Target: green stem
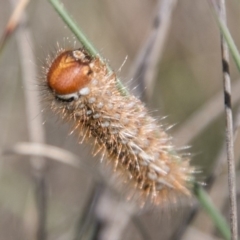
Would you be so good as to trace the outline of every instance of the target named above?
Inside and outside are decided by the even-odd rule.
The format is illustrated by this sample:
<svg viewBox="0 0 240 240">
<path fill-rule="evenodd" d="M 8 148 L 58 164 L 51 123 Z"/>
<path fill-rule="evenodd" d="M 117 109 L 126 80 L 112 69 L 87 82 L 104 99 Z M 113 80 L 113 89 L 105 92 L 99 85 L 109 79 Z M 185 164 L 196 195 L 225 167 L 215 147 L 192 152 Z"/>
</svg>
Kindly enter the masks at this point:
<svg viewBox="0 0 240 240">
<path fill-rule="evenodd" d="M 60 16 L 65 23 L 76 37 L 80 42 L 89 54 L 93 56 L 91 57 L 98 57 L 101 61 L 103 63 L 106 65 L 109 72 L 110 75 L 113 72 L 109 65 L 106 63 L 104 59 L 99 53 L 96 49 L 87 38 L 83 32 L 82 32 L 74 21 L 69 15 L 68 13 L 63 6 L 58 0 L 48 0 Z M 117 77 L 116 82 L 117 80 L 117 86 L 119 90 L 123 96 L 128 96 L 129 94 L 127 90 L 120 80 Z"/>
<path fill-rule="evenodd" d="M 76 37 L 81 43 L 90 55 L 95 56 L 99 55 L 98 52 L 90 42 L 72 19 L 68 14 L 64 8 L 63 4 L 62 4 L 57 0 L 49 0 L 49 1 L 58 13 L 62 19 L 67 25 L 72 32 L 73 32 Z M 104 60 L 99 56 L 102 62 Z"/>
<path fill-rule="evenodd" d="M 225 219 L 221 214 L 216 208 L 210 198 L 206 192 L 199 184 L 195 183 L 194 186 L 194 193 L 200 203 L 205 210 L 211 218 L 217 228 L 222 235 L 226 240 L 230 240 L 231 236 L 231 233 L 228 225 Z"/>
<path fill-rule="evenodd" d="M 225 23 L 223 23 L 223 22 L 218 15 L 215 10 L 213 4 L 211 4 L 212 9 L 213 13 L 214 16 L 219 26 L 220 31 L 225 40 L 227 44 L 231 54 L 238 69 L 240 72 L 240 55 L 236 46 L 229 30 Z"/>
<path fill-rule="evenodd" d="M 220 30 L 228 46 L 235 63 L 239 71 L 240 71 L 240 55 L 237 48 L 231 35 L 228 29 L 224 23 L 218 18 L 218 22 L 219 24 Z"/>
</svg>

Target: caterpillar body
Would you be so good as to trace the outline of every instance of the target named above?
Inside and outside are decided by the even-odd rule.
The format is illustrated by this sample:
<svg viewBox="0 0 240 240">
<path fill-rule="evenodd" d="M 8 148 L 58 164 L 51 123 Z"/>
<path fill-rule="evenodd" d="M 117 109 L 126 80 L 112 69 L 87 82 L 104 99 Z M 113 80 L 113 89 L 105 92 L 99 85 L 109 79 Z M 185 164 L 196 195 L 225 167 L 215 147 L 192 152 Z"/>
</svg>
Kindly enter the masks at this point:
<svg viewBox="0 0 240 240">
<path fill-rule="evenodd" d="M 112 164 L 114 171 L 119 171 L 126 181 L 138 190 L 139 194 L 144 197 L 149 198 L 155 203 L 159 203 L 167 199 L 170 194 L 180 193 L 186 195 L 190 195 L 190 190 L 194 175 L 194 168 L 190 165 L 189 160 L 182 157 L 175 149 L 168 134 L 164 130 L 150 114 L 142 102 L 132 95 L 127 96 L 123 96 L 117 87 L 116 82 L 116 75 L 113 73 L 109 73 L 105 64 L 101 62 L 99 58 L 90 56 L 85 50 L 80 48 L 75 50 L 60 50 L 55 58 L 48 61 L 45 71 L 44 85 L 45 87 L 45 98 L 50 105 L 51 109 L 63 119 L 69 121 L 73 122 L 75 131 L 79 132 L 83 139 L 88 139 L 94 146 L 96 153 L 100 153 Z"/>
</svg>

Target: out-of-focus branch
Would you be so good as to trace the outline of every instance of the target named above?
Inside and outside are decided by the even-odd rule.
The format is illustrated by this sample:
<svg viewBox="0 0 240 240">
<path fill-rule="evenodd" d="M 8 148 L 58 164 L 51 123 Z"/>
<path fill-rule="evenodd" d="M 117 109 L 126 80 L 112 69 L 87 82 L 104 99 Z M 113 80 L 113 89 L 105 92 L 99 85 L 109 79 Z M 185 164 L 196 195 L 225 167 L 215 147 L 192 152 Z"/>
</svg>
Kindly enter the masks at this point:
<svg viewBox="0 0 240 240">
<path fill-rule="evenodd" d="M 16 29 L 19 24 L 20 20 L 21 22 L 21 17 L 24 11 L 30 0 L 20 0 L 16 5 L 12 14 L 8 22 L 6 27 L 5 28 L 4 32 L 0 40 L 0 54 L 2 50 L 4 48 L 5 44 L 9 38 Z"/>
<path fill-rule="evenodd" d="M 159 0 L 159 2 L 156 15 L 153 21 L 153 25 L 152 30 L 144 45 L 141 50 L 137 56 L 131 72 L 129 77 L 133 79 L 132 85 L 133 83 L 136 87 L 135 90 L 135 94 L 140 96 L 145 101 L 151 97 L 153 92 L 154 82 L 156 79 L 158 72 L 158 66 L 163 52 L 164 46 L 169 30 L 173 11 L 177 3 L 177 0 Z"/>
<path fill-rule="evenodd" d="M 89 171 L 96 181 L 104 181 L 104 178 L 100 175 L 95 166 L 91 165 L 91 161 L 86 164 L 85 165 L 84 161 L 80 161 L 78 156 L 75 155 L 68 151 L 58 147 L 44 144 L 40 143 L 28 142 L 19 142 L 10 148 L 3 151 L 3 155 L 14 154 L 26 155 L 31 156 L 46 158 L 48 158 L 64 164 L 68 165 L 72 167 L 80 169 L 84 169 L 84 171 Z"/>
<path fill-rule="evenodd" d="M 41 113 L 40 101 L 38 97 L 37 84 L 37 75 L 36 64 L 34 64 L 34 56 L 32 52 L 33 43 L 30 31 L 26 25 L 26 16 L 24 12 L 24 8 L 26 5 L 27 1 L 24 1 L 25 5 L 23 4 L 19 7 L 12 19 L 15 21 L 15 25 L 11 24 L 16 27 L 18 22 L 19 28 L 16 35 L 19 54 L 19 58 L 21 66 L 22 78 L 24 88 L 27 124 L 29 137 L 30 142 L 35 142 L 44 143 L 45 139 L 44 129 L 42 123 L 43 121 L 40 113 Z M 31 237 L 38 240 L 42 240 L 46 239 L 46 224 L 47 202 L 47 196 L 46 183 L 44 177 L 45 160 L 40 156 L 36 156 L 30 158 L 33 171 L 34 178 L 35 184 L 35 194 L 37 210 L 37 217 L 35 225 L 36 229 L 29 229 L 29 230 L 33 236 Z M 16 5 L 16 0 L 10 0 L 14 8 Z M 31 85 L 34 81 L 35 85 Z M 22 17 L 20 20 L 20 15 Z"/>
</svg>

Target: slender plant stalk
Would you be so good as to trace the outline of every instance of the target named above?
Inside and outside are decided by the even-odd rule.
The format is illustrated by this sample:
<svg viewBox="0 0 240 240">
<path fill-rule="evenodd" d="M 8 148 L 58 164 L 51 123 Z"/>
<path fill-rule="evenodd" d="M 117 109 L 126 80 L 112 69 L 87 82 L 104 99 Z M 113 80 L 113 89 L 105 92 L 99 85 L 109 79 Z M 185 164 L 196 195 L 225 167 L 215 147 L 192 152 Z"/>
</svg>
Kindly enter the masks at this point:
<svg viewBox="0 0 240 240">
<path fill-rule="evenodd" d="M 78 27 L 76 24 L 66 11 L 63 5 L 57 0 L 49 0 L 49 1 L 58 13 L 62 19 L 73 33 L 76 37 L 81 43 L 91 56 L 97 56 L 102 60 L 100 61 L 104 61 L 104 59 L 99 54 L 97 50 L 96 49 L 87 38 L 83 33 Z"/>
<path fill-rule="evenodd" d="M 158 0 L 157 6 L 157 10 L 152 23 L 152 28 L 150 32 L 146 41 L 139 52 L 133 64 L 131 72 L 129 78 L 133 78 L 133 83 L 137 88 L 137 93 L 141 99 L 145 101 L 151 97 L 154 87 L 154 83 L 156 79 L 158 71 L 158 65 L 162 57 L 165 44 L 169 31 L 172 19 L 173 10 L 174 10 L 177 4 L 178 0 Z"/>
<path fill-rule="evenodd" d="M 30 0 L 21 0 L 16 3 L 16 7 L 14 7 L 14 9 L 8 22 L 5 28 L 2 36 L 0 36 L 0 55 L 6 43 L 12 35 L 19 25 L 21 21 L 21 17 Z"/>
<path fill-rule="evenodd" d="M 207 212 L 218 229 L 224 237 L 226 240 L 230 239 L 230 231 L 228 226 L 226 222 L 222 216 L 219 212 L 214 206 L 211 202 L 207 194 L 204 190 L 199 184 L 195 183 L 194 191 L 193 191 L 195 195 L 203 207 Z M 60 2 L 57 0 L 48 0 L 53 6 L 62 19 L 70 29 L 72 32 L 84 47 L 93 57 L 98 57 L 102 60 L 101 61 L 105 62 L 104 59 L 93 46 L 71 18 Z M 121 82 L 118 79 L 118 84 L 120 92 L 124 95 L 128 95 L 127 91 Z M 109 66 L 108 68 L 111 73 L 112 71 Z"/>
<path fill-rule="evenodd" d="M 214 9 L 215 9 L 214 5 L 213 0 L 210 0 L 210 5 L 213 10 L 213 14 L 219 26 L 220 31 L 226 42 L 226 44 L 227 44 L 231 54 L 238 69 L 240 72 L 240 55 L 238 50 L 236 46 L 229 30 L 222 18 L 219 17 Z"/>
<path fill-rule="evenodd" d="M 88 52 L 88 53 L 94 57 L 98 57 L 101 61 L 105 63 L 108 69 L 110 75 L 113 72 L 109 65 L 105 62 L 105 60 L 99 53 L 96 49 L 87 38 L 83 32 L 82 32 L 74 21 L 69 15 L 62 4 L 57 0 L 48 0 L 54 8 L 65 23 L 76 37 Z M 125 96 L 129 95 L 128 91 L 127 90 L 120 80 L 117 77 L 117 86 L 120 92 Z"/>
<path fill-rule="evenodd" d="M 209 215 L 217 228 L 224 238 L 225 239 L 230 240 L 231 236 L 231 232 L 230 232 L 229 228 L 225 219 L 215 207 L 209 196 L 203 188 L 196 183 L 194 186 L 194 193 L 201 205 Z"/>
<path fill-rule="evenodd" d="M 225 109 L 226 127 L 226 138 L 227 150 L 228 172 L 229 191 L 230 203 L 230 214 L 231 240 L 237 240 L 238 236 L 237 212 L 236 189 L 236 173 L 235 169 L 234 150 L 233 122 L 232 112 L 231 99 L 231 82 L 229 68 L 229 56 L 228 47 L 226 41 L 225 41 L 222 32 L 221 37 L 221 42 L 222 64 L 223 74 L 224 96 Z M 227 30 L 226 23 L 226 15 L 225 0 L 221 0 L 219 3 L 218 17 L 221 21 Z M 237 62 L 237 59 L 234 60 Z M 236 53 L 236 51 L 233 52 Z"/>
<path fill-rule="evenodd" d="M 220 29 L 221 33 L 223 36 L 228 46 L 233 58 L 236 65 L 239 71 L 240 71 L 240 55 L 237 48 L 231 35 L 228 29 L 224 23 L 218 18 L 218 22 Z"/>
<path fill-rule="evenodd" d="M 226 140 L 227 150 L 228 172 L 229 193 L 230 203 L 230 216 L 231 238 L 233 240 L 238 240 L 238 228 L 237 211 L 236 188 L 236 176 L 234 154 L 234 143 L 233 122 L 231 100 L 231 82 L 229 68 L 229 57 L 228 46 L 229 48 L 235 63 L 240 71 L 240 58 L 239 53 L 236 47 L 229 31 L 227 27 L 226 20 L 226 13 L 225 0 L 219 0 L 217 5 L 214 0 L 210 0 L 210 5 L 214 11 L 214 15 L 218 23 L 221 34 L 221 42 L 222 64 L 223 74 L 224 96 L 225 109 L 226 129 Z"/>
<path fill-rule="evenodd" d="M 55 146 L 52 146 L 47 144 L 32 142 L 18 142 L 18 143 L 14 145 L 10 148 L 3 151 L 3 155 L 9 155 L 13 154 L 27 156 L 33 156 L 45 158 L 70 166 L 77 169 L 82 169 L 86 172 L 88 171 L 93 177 L 93 178 L 97 183 L 99 182 L 103 182 L 107 186 L 107 182 L 103 176 L 97 171 L 96 170 L 95 165 L 92 165 L 89 161 L 87 164 L 83 161 L 79 161 L 79 157 L 66 150 L 64 150 Z"/>
<path fill-rule="evenodd" d="M 21 5 L 19 5 L 19 1 L 15 0 L 10 0 L 11 3 L 14 9 L 14 13 L 8 26 L 12 26 L 12 32 L 18 26 L 20 27 L 16 33 L 16 38 L 20 61 L 21 67 L 22 78 L 24 89 L 26 112 L 26 118 L 28 129 L 28 134 L 30 142 L 37 142 L 41 143 L 45 142 L 45 133 L 43 127 L 42 120 L 41 116 L 38 116 L 41 111 L 41 107 L 39 104 L 40 100 L 37 91 L 28 91 L 29 83 L 33 81 L 36 77 L 36 67 L 33 63 L 28 60 L 34 61 L 33 53 L 31 47 L 32 40 L 31 33 L 26 23 L 27 21 L 27 16 L 25 12 L 25 8 L 29 1 L 25 0 L 21 0 Z M 32 227 L 35 232 L 37 240 L 43 240 L 47 239 L 47 233 L 46 229 L 47 219 L 47 183 L 45 177 L 45 173 L 46 163 L 44 158 L 35 156 L 32 156 L 30 159 L 34 180 L 36 208 L 37 212 L 37 218 L 36 225 Z M 25 40 L 28 39 L 28 42 Z"/>
</svg>

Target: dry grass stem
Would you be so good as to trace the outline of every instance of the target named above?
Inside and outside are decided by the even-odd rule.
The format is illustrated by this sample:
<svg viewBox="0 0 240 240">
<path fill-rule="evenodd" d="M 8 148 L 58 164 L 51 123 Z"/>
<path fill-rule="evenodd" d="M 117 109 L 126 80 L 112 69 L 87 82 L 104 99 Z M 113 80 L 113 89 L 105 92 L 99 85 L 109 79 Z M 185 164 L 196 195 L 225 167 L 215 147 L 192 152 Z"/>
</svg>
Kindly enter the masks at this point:
<svg viewBox="0 0 240 240">
<path fill-rule="evenodd" d="M 133 65 L 131 73 L 129 78 L 133 79 L 132 85 L 133 83 L 136 87 L 136 95 L 140 96 L 145 102 L 152 96 L 154 85 L 158 72 L 158 65 L 161 59 L 163 53 L 165 41 L 166 41 L 171 23 L 171 18 L 175 7 L 177 3 L 177 0 L 158 0 L 157 13 L 153 20 L 152 29 L 144 45 L 139 52 Z"/>
<path fill-rule="evenodd" d="M 2 36 L 0 40 L 0 52 L 1 52 L 6 42 L 11 35 L 15 30 L 19 24 L 21 20 L 21 17 L 30 0 L 20 0 L 16 5 L 14 8 L 14 10 L 9 20 Z"/>
<path fill-rule="evenodd" d="M 224 99 L 225 107 L 226 129 L 226 145 L 227 147 L 226 154 L 227 152 L 228 170 L 229 196 L 230 200 L 230 216 L 231 240 L 238 240 L 238 230 L 237 211 L 236 188 L 236 174 L 235 170 L 234 149 L 233 123 L 232 115 L 231 82 L 229 68 L 229 53 L 227 44 L 224 39 L 223 35 L 221 35 L 221 47 L 222 59 L 223 81 Z M 225 0 L 221 0 L 217 3 L 213 0 L 209 2 L 214 7 L 217 14 L 222 23 L 226 25 L 226 13 Z"/>
<path fill-rule="evenodd" d="M 229 68 L 229 56 L 228 47 L 222 35 L 221 37 L 222 62 L 223 72 L 224 94 L 225 111 L 226 117 L 226 136 L 227 150 L 228 172 L 229 191 L 230 203 L 230 216 L 231 240 L 238 240 L 238 229 L 237 208 L 236 185 L 236 175 L 234 155 L 234 147 L 233 124 L 232 112 L 231 93 L 231 82 Z M 219 9 L 219 17 L 226 25 L 226 13 L 225 0 L 220 0 Z"/>
<path fill-rule="evenodd" d="M 61 163 L 65 164 L 74 168 L 83 169 L 90 172 L 92 176 L 94 176 L 96 181 L 104 181 L 103 177 L 99 174 L 96 170 L 95 166 L 91 165 L 91 163 L 84 163 L 84 161 L 79 161 L 79 157 L 68 151 L 58 147 L 44 144 L 40 143 L 28 142 L 19 142 L 10 148 L 3 151 L 3 155 L 14 154 L 33 156 L 47 158 L 55 161 Z"/>
<path fill-rule="evenodd" d="M 36 64 L 34 62 L 34 56 L 31 47 L 33 47 L 33 43 L 30 31 L 26 25 L 26 16 L 24 12 L 24 8 L 29 1 L 21 1 L 22 3 L 15 11 L 15 13 L 11 19 L 11 27 L 16 25 L 17 22 L 20 26 L 16 35 L 20 61 L 22 73 L 22 79 L 24 87 L 25 101 L 27 122 L 29 138 L 30 142 L 34 142 L 45 143 L 45 132 L 42 124 L 43 122 L 41 112 L 41 108 L 39 104 L 40 101 L 38 97 L 37 84 L 36 80 L 37 76 Z M 30 157 L 32 166 L 36 190 L 35 191 L 36 195 L 37 211 L 38 217 L 36 225 L 36 240 L 42 240 L 46 239 L 46 230 L 47 198 L 47 186 L 44 177 L 45 159 L 39 156 Z M 15 0 L 11 0 L 12 5 L 15 6 L 16 2 Z M 35 80 L 35 85 L 31 86 L 30 84 L 34 82 Z"/>
</svg>

